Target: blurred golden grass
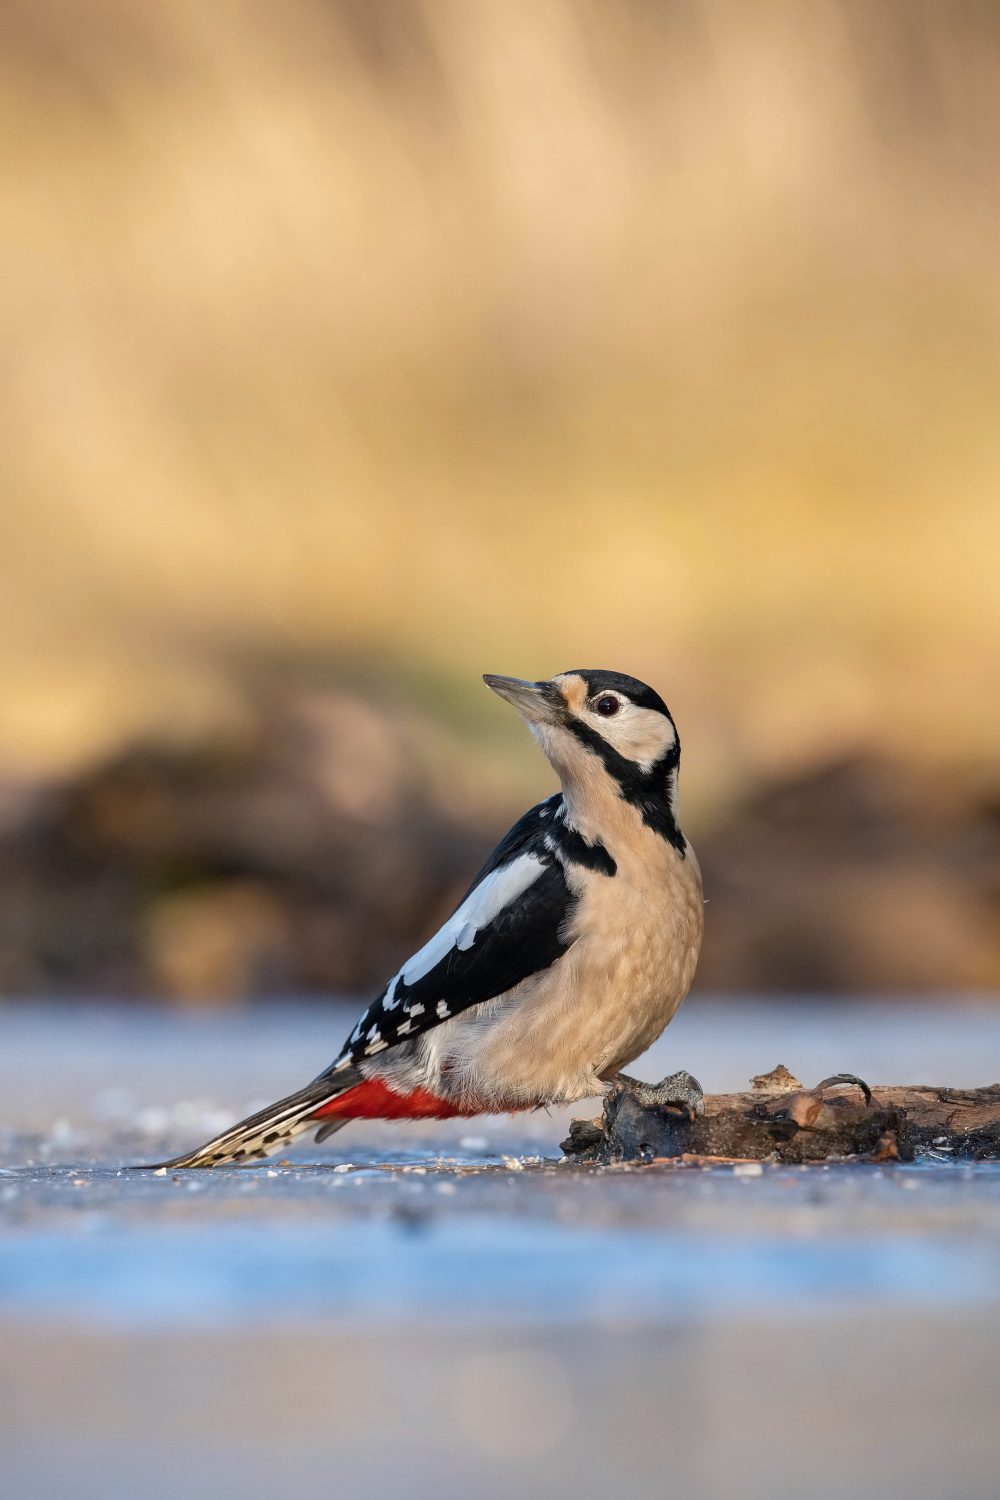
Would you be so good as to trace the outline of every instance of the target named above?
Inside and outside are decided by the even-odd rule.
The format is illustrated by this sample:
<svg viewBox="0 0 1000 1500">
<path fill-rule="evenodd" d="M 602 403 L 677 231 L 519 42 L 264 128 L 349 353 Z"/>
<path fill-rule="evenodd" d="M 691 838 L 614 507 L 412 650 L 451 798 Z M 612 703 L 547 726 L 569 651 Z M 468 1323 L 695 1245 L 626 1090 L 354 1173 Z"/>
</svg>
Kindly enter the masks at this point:
<svg viewBox="0 0 1000 1500">
<path fill-rule="evenodd" d="M 368 664 L 423 693 L 429 681 L 470 702 L 482 669 L 536 676 L 577 665 L 611 665 L 656 682 L 682 723 L 688 801 L 701 819 L 752 778 L 862 745 L 933 762 L 995 760 L 1000 724 L 998 233 L 1000 226 L 1000 11 L 983 0 L 756 0 L 503 0 L 216 0 L 91 0 L 10 0 L 0 17 L 3 377 L 5 542 L 0 560 L 0 757 L 13 775 L 57 773 L 139 736 L 191 739 L 240 727 L 248 712 L 240 678 L 248 660 L 313 658 Z"/>
</svg>

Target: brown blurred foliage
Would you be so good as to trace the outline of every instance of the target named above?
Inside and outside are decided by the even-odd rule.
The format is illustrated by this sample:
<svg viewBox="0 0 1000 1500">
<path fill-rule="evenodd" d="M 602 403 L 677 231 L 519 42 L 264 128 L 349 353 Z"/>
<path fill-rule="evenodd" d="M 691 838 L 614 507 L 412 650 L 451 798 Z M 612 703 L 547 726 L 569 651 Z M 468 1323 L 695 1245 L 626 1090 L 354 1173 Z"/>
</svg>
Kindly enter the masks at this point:
<svg viewBox="0 0 1000 1500">
<path fill-rule="evenodd" d="M 698 847 L 707 891 L 706 941 L 697 981 L 703 988 L 793 991 L 896 992 L 1000 989 L 1000 787 L 971 783 L 967 778 L 931 776 L 883 759 L 858 757 L 832 763 L 763 788 Z"/>
<path fill-rule="evenodd" d="M 467 759 L 425 717 L 314 685 L 271 698 L 257 736 L 240 744 L 185 751 L 135 749 L 60 787 L 46 789 L 10 807 L 0 849 L 0 993 L 166 995 L 193 1002 L 267 994 L 364 990 L 385 981 L 422 933 L 433 930 L 454 905 L 490 846 L 498 799 L 486 776 L 473 777 Z"/>
<path fill-rule="evenodd" d="M 3 546 L 0 550 L 0 778 L 41 863 L 9 864 L 8 913 L 47 912 L 44 944 L 11 936 L 8 988 L 65 982 L 197 990 L 251 991 L 266 983 L 360 983 L 372 968 L 352 943 L 395 954 L 436 908 L 474 841 L 544 789 L 544 775 L 498 705 L 479 704 L 481 670 L 539 677 L 583 663 L 628 670 L 661 688 L 682 726 L 686 825 L 718 854 L 719 879 L 753 918 L 751 827 L 765 844 L 789 929 L 807 922 L 782 860 L 828 868 L 817 901 L 831 932 L 855 931 L 847 909 L 884 912 L 852 957 L 763 959 L 786 941 L 720 935 L 703 971 L 717 983 L 979 983 L 996 969 L 980 951 L 979 875 L 957 872 L 975 797 L 878 885 L 897 896 L 862 899 L 871 860 L 839 851 L 820 803 L 779 839 L 751 795 L 850 762 L 968 786 L 1000 783 L 1000 337 L 1000 11 L 988 0 L 546 0 L 216 0 L 9 1 L 0 12 L 0 397 Z M 489 765 L 488 811 L 451 807 L 419 779 L 396 811 L 435 823 L 424 892 L 380 893 L 364 935 L 330 941 L 344 960 L 287 958 L 314 949 L 269 857 L 217 855 L 210 791 L 232 809 L 235 782 L 296 777 L 261 749 L 252 665 L 281 659 L 292 683 L 303 662 L 359 663 L 399 685 L 444 757 Z M 197 853 L 217 874 L 171 884 L 174 855 L 92 844 L 81 886 L 109 923 L 66 900 L 54 849 L 80 860 L 67 801 L 126 784 L 141 762 L 178 806 L 199 803 Z M 320 882 L 362 880 L 385 824 L 356 858 L 360 813 L 340 810 Z M 966 912 L 925 961 L 906 960 L 949 910 Z"/>
<path fill-rule="evenodd" d="M 450 911 L 503 828 L 504 789 L 490 783 L 480 758 L 411 709 L 314 683 L 270 695 L 258 735 L 242 744 L 188 751 L 132 750 L 64 785 L 10 806 L 0 848 L 0 993 L 165 995 L 190 1004 L 278 994 L 374 992 Z M 811 992 L 915 991 L 1000 987 L 1000 789 L 928 776 L 884 760 L 855 758 L 765 787 L 697 844 L 708 896 L 706 940 L 697 980 L 699 988 Z"/>
</svg>

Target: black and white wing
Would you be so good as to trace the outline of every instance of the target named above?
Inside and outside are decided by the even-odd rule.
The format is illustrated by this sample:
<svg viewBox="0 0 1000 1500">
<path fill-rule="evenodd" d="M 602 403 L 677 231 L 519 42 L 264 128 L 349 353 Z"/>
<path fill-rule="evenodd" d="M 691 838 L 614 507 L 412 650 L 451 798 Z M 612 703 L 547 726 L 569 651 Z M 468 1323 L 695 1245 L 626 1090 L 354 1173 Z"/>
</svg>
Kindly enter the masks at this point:
<svg viewBox="0 0 1000 1500">
<path fill-rule="evenodd" d="M 558 793 L 525 814 L 500 843 L 453 914 L 429 942 L 408 960 L 375 1002 L 365 1012 L 329 1073 L 334 1073 L 422 1033 L 474 1005 L 505 993 L 525 978 L 548 967 L 569 948 L 564 934 L 574 902 L 549 832 L 563 799 Z"/>
</svg>

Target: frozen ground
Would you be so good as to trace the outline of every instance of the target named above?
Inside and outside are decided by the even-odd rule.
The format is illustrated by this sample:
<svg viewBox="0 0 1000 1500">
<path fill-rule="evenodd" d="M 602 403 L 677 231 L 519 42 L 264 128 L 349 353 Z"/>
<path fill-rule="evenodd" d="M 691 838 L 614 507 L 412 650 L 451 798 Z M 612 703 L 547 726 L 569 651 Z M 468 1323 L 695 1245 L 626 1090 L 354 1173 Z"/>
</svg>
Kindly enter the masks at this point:
<svg viewBox="0 0 1000 1500">
<path fill-rule="evenodd" d="M 0 1498 L 18 1500 L 65 1494 L 76 1500 L 273 1499 L 308 1485 L 323 1496 L 478 1497 L 690 1496 L 702 1500 L 822 1500 L 856 1494 L 994 1500 L 1000 1449 L 1000 1166 L 925 1161 L 910 1167 L 715 1169 L 584 1169 L 556 1165 L 568 1115 L 596 1113 L 595 1105 L 511 1120 L 348 1128 L 320 1148 L 298 1145 L 280 1166 L 160 1177 L 120 1169 L 176 1151 L 316 1074 L 353 1022 L 353 1007 L 277 1007 L 199 1017 L 146 1009 L 0 1008 Z M 1000 1007 L 727 1003 L 694 1000 L 634 1072 L 651 1080 L 685 1065 L 712 1091 L 730 1089 L 783 1061 L 807 1083 L 841 1070 L 878 1082 L 971 1085 L 1000 1081 Z"/>
</svg>

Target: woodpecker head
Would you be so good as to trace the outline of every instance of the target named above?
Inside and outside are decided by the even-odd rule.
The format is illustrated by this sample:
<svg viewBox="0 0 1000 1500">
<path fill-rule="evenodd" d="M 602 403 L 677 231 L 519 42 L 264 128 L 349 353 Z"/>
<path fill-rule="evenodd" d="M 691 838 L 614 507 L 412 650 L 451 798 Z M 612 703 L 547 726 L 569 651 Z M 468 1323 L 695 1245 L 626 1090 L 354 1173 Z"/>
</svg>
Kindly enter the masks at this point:
<svg viewBox="0 0 1000 1500">
<path fill-rule="evenodd" d="M 617 795 L 639 807 L 644 821 L 675 843 L 680 839 L 674 815 L 680 748 L 674 721 L 665 703 L 654 690 L 631 676 L 607 670 L 581 669 L 562 673 L 548 681 L 533 682 L 486 674 L 484 682 L 518 709 L 562 781 L 566 794 L 595 788 L 600 774 L 611 778 Z"/>
</svg>

